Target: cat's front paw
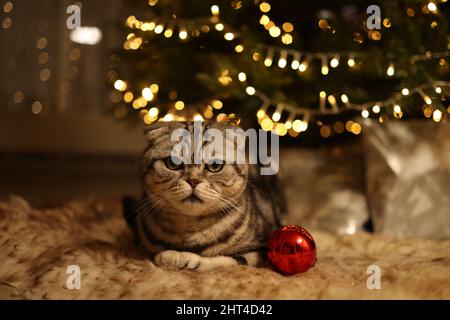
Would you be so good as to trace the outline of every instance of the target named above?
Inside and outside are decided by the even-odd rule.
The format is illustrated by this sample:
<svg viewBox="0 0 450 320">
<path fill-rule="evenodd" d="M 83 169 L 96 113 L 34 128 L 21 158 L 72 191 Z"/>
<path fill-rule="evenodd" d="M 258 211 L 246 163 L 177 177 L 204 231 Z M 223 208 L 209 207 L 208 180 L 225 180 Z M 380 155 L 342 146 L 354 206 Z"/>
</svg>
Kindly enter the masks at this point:
<svg viewBox="0 0 450 320">
<path fill-rule="evenodd" d="M 157 266 L 166 268 L 170 269 L 181 270 L 185 269 L 192 270 L 196 270 L 200 266 L 201 260 L 201 256 L 190 252 L 183 252 L 171 250 L 165 250 L 167 251 L 162 251 L 157 254 L 154 258 L 154 262 Z"/>
</svg>

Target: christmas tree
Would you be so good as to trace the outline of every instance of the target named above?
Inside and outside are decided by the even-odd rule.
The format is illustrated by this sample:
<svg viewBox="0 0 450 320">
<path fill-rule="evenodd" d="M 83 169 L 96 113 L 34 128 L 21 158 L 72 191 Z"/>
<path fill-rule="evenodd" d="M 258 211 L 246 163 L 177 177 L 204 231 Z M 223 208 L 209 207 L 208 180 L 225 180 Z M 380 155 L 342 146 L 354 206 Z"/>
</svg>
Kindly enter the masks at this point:
<svg viewBox="0 0 450 320">
<path fill-rule="evenodd" d="M 124 44 L 113 56 L 114 71 L 110 73 L 110 81 L 123 97 L 114 111 L 133 120 L 141 118 L 147 125 L 157 121 L 174 121 L 212 119 L 220 121 L 242 121 L 251 126 L 258 122 L 264 130 L 295 137 L 312 127 L 325 138 L 345 132 L 361 133 L 360 118 L 374 118 L 383 123 L 391 119 L 430 118 L 436 122 L 446 121 L 450 109 L 448 105 L 450 40 L 448 20 L 450 12 L 447 0 L 361 1 L 335 1 L 329 2 L 311 1 L 229 0 L 225 1 L 149 0 L 133 0 L 129 5 L 134 14 L 124 18 Z"/>
</svg>

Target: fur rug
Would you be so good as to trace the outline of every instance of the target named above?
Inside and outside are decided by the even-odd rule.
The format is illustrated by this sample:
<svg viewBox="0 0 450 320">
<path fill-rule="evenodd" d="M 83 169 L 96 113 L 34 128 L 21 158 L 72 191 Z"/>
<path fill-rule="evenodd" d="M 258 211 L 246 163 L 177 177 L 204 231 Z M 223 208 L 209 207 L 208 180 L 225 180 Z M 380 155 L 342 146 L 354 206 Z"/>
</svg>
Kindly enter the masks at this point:
<svg viewBox="0 0 450 320">
<path fill-rule="evenodd" d="M 450 240 L 424 240 L 420 239 L 398 240 L 361 233 L 353 236 L 336 236 L 312 230 L 318 249 L 318 261 L 315 267 L 304 274 L 288 277 L 283 276 L 269 269 L 258 269 L 242 266 L 229 267 L 205 273 L 168 271 L 156 267 L 143 252 L 132 244 L 131 235 L 122 219 L 119 203 L 97 203 L 93 201 L 74 201 L 59 207 L 34 209 L 23 199 L 13 196 L 8 202 L 0 204 L 0 298 L 51 299 L 362 299 L 450 299 Z M 382 274 L 381 290 L 368 290 L 366 284 L 367 277 L 366 270 L 371 263 L 380 266 Z M 67 268 L 71 265 L 78 265 L 81 270 L 81 290 L 66 289 Z"/>
</svg>

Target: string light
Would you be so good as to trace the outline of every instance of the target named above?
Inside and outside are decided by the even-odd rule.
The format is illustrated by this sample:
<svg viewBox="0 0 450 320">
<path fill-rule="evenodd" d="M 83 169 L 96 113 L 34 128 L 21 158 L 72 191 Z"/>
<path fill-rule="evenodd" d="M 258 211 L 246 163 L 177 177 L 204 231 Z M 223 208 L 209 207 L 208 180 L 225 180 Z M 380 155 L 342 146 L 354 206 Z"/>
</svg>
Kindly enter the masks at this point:
<svg viewBox="0 0 450 320">
<path fill-rule="evenodd" d="M 224 35 L 225 40 L 230 41 L 232 41 L 234 38 L 235 37 L 233 33 L 231 32 L 229 32 Z"/>
<path fill-rule="evenodd" d="M 280 57 L 278 63 L 278 67 L 283 68 L 285 68 L 287 64 L 287 52 L 288 51 L 285 50 L 281 51 Z"/>
<path fill-rule="evenodd" d="M 347 95 L 346 94 L 342 94 L 341 96 L 341 100 L 347 107 L 349 104 L 349 99 Z"/>
<path fill-rule="evenodd" d="M 283 109 L 283 108 L 282 104 L 278 104 L 276 111 L 273 113 L 272 118 L 273 121 L 278 122 L 281 118 L 281 113 Z"/>
<path fill-rule="evenodd" d="M 266 131 L 271 131 L 273 128 L 273 123 L 271 119 L 269 118 L 264 118 L 261 122 L 261 128 Z"/>
<path fill-rule="evenodd" d="M 219 110 L 223 108 L 223 103 L 219 100 L 213 100 L 211 103 L 214 109 Z"/>
<path fill-rule="evenodd" d="M 335 68 L 339 66 L 339 56 L 337 55 L 335 55 L 330 62 L 330 66 L 333 68 Z"/>
<path fill-rule="evenodd" d="M 269 30 L 270 37 L 271 36 L 275 38 L 280 36 L 281 35 L 281 31 L 279 27 L 275 26 L 272 26 Z"/>
<path fill-rule="evenodd" d="M 327 59 L 323 57 L 322 59 L 322 63 L 321 72 L 323 75 L 328 75 L 329 71 L 329 69 L 327 63 Z"/>
<path fill-rule="evenodd" d="M 285 126 L 288 130 L 292 128 L 293 122 L 295 119 L 295 114 L 291 113 L 289 116 L 289 117 L 285 123 Z"/>
<path fill-rule="evenodd" d="M 326 99 L 325 101 L 326 97 L 326 93 L 325 91 L 321 91 L 319 94 L 320 102 L 320 106 L 319 106 L 321 111 L 324 111 L 325 109 Z"/>
<path fill-rule="evenodd" d="M 397 104 L 395 105 L 394 106 L 393 111 L 396 113 L 401 113 L 402 111 L 401 107 Z"/>
<path fill-rule="evenodd" d="M 269 49 L 268 53 L 264 61 L 264 65 L 267 67 L 270 67 L 272 65 L 273 59 L 274 51 L 271 47 L 271 49 Z"/>
<path fill-rule="evenodd" d="M 159 109 L 155 107 L 153 107 L 149 109 L 148 115 L 152 118 L 157 118 L 159 114 Z"/>
<path fill-rule="evenodd" d="M 238 53 L 240 53 L 244 51 L 244 49 L 243 45 L 240 44 L 235 46 L 235 51 Z"/>
<path fill-rule="evenodd" d="M 428 10 L 429 10 L 434 13 L 435 12 L 437 12 L 437 7 L 435 3 L 433 2 L 429 2 L 427 6 Z"/>
<path fill-rule="evenodd" d="M 250 86 L 249 85 L 246 89 L 246 93 L 251 96 L 255 94 L 256 92 L 255 88 Z"/>
<path fill-rule="evenodd" d="M 179 38 L 182 40 L 186 40 L 188 36 L 188 34 L 185 28 L 181 28 L 183 29 L 180 29 L 179 34 Z"/>
<path fill-rule="evenodd" d="M 442 92 L 442 91 L 441 87 L 437 87 L 439 86 L 435 87 L 435 91 L 437 94 L 441 94 Z"/>
<path fill-rule="evenodd" d="M 369 115 L 369 111 L 365 109 L 365 110 L 362 111 L 361 114 L 363 118 L 368 118 L 370 114 Z"/>
<path fill-rule="evenodd" d="M 435 111 L 434 109 L 433 116 L 433 121 L 438 122 L 440 122 L 442 118 L 442 112 L 440 110 L 436 109 Z"/>
<path fill-rule="evenodd" d="M 299 69 L 300 65 L 300 55 L 299 53 L 295 53 L 295 54 L 292 61 L 291 66 L 292 69 L 295 70 Z"/>
<path fill-rule="evenodd" d="M 175 106 L 175 109 L 180 111 L 184 109 L 185 105 L 183 101 L 177 101 L 174 106 Z"/>
<path fill-rule="evenodd" d="M 353 56 L 351 55 L 350 55 L 347 61 L 348 66 L 350 67 L 354 67 L 355 65 L 355 61 Z"/>
<path fill-rule="evenodd" d="M 271 8 L 270 4 L 266 2 L 262 2 L 260 5 L 260 10 L 265 13 L 269 12 L 271 9 Z"/>
<path fill-rule="evenodd" d="M 393 62 L 391 62 L 386 72 L 387 75 L 391 77 L 392 76 L 394 76 L 395 72 L 395 66 Z"/>
<path fill-rule="evenodd" d="M 164 29 L 164 25 L 163 24 L 159 24 L 155 27 L 154 31 L 156 34 L 160 34 L 162 33 Z"/>
<path fill-rule="evenodd" d="M 333 111 L 337 113 L 338 111 L 338 107 L 336 99 L 333 95 L 329 95 L 328 97 L 328 101 L 332 107 Z"/>
<path fill-rule="evenodd" d="M 299 71 L 301 72 L 305 72 L 309 66 L 310 62 L 310 57 L 308 56 L 306 56 L 304 60 L 301 63 L 299 67 Z"/>
<path fill-rule="evenodd" d="M 165 115 L 163 119 L 163 121 L 168 122 L 174 121 L 174 117 L 173 114 L 172 114 L 169 113 Z"/>
<path fill-rule="evenodd" d="M 200 114 L 196 114 L 193 119 L 195 120 L 193 121 L 203 121 L 204 120 L 202 116 Z"/>
<path fill-rule="evenodd" d="M 380 106 L 379 105 L 375 105 L 372 107 L 372 111 L 376 114 L 378 114 L 381 110 Z"/>
<path fill-rule="evenodd" d="M 224 25 L 222 23 L 218 23 L 215 25 L 215 29 L 218 31 L 223 31 L 224 29 Z"/>
<path fill-rule="evenodd" d="M 211 7 L 211 11 L 212 15 L 216 15 L 215 16 L 219 15 L 220 10 L 218 5 L 214 5 L 212 6 Z"/>
<path fill-rule="evenodd" d="M 144 98 L 144 99 L 148 101 L 152 101 L 154 99 L 154 95 L 150 88 L 144 88 L 142 91 L 142 95 Z"/>
<path fill-rule="evenodd" d="M 240 82 L 245 82 L 247 79 L 247 77 L 245 73 L 244 72 L 240 72 L 238 75 L 238 78 Z"/>
<path fill-rule="evenodd" d="M 403 88 L 401 92 L 402 92 L 402 95 L 407 96 L 408 96 L 410 92 L 409 93 L 409 89 L 405 88 Z"/>
<path fill-rule="evenodd" d="M 115 81 L 114 85 L 115 89 L 121 91 L 125 91 L 127 87 L 126 83 L 125 82 L 121 80 L 116 80 L 118 81 Z"/>
</svg>

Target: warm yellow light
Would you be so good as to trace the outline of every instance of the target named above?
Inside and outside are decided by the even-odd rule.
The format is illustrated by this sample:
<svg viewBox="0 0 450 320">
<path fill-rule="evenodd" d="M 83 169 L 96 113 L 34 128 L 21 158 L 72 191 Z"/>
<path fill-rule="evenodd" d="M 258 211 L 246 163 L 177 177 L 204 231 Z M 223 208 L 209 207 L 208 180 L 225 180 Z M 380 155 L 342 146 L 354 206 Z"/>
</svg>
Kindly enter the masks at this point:
<svg viewBox="0 0 450 320">
<path fill-rule="evenodd" d="M 287 130 L 288 130 L 285 125 L 286 124 L 280 123 L 276 126 L 276 133 L 280 136 L 285 136 L 287 134 Z"/>
<path fill-rule="evenodd" d="M 433 121 L 438 122 L 440 122 L 442 118 L 442 112 L 439 110 L 434 110 L 433 115 Z"/>
<path fill-rule="evenodd" d="M 361 113 L 362 117 L 364 118 L 368 118 L 369 116 L 370 115 L 368 110 L 363 110 Z"/>
<path fill-rule="evenodd" d="M 211 103 L 214 109 L 215 109 L 219 110 L 223 108 L 223 103 L 219 100 L 213 100 Z"/>
<path fill-rule="evenodd" d="M 339 63 L 339 58 L 338 60 L 335 56 L 330 62 L 331 67 L 335 68 L 338 67 Z"/>
<path fill-rule="evenodd" d="M 287 64 L 287 60 L 284 58 L 280 58 L 278 62 L 278 67 L 283 68 L 285 68 Z"/>
<path fill-rule="evenodd" d="M 327 65 L 323 65 L 321 69 L 321 73 L 324 75 L 327 75 L 329 73 L 329 69 Z"/>
<path fill-rule="evenodd" d="M 218 31 L 223 31 L 224 29 L 224 25 L 222 23 L 218 23 L 215 25 L 215 29 Z"/>
<path fill-rule="evenodd" d="M 280 36 L 281 32 L 280 28 L 276 26 L 272 26 L 269 30 L 269 32 L 270 36 L 271 36 L 275 38 L 279 36 Z"/>
<path fill-rule="evenodd" d="M 185 106 L 184 102 L 182 101 L 177 101 L 175 104 L 175 109 L 179 110 L 183 110 Z"/>
<path fill-rule="evenodd" d="M 186 30 L 181 30 L 179 33 L 179 37 L 182 41 L 183 40 L 187 39 L 188 34 Z"/>
<path fill-rule="evenodd" d="M 325 91 L 321 91 L 319 94 L 320 97 L 324 99 L 325 97 L 326 99 L 326 92 Z"/>
<path fill-rule="evenodd" d="M 264 2 L 260 4 L 260 10 L 265 13 L 269 12 L 271 9 L 271 7 L 269 3 L 265 2 Z"/>
<path fill-rule="evenodd" d="M 250 86 L 249 85 L 246 89 L 246 93 L 249 95 L 254 95 L 256 92 L 255 88 Z"/>
<path fill-rule="evenodd" d="M 148 114 L 150 117 L 155 118 L 159 115 L 159 111 L 158 108 L 154 107 L 153 107 L 149 110 Z"/>
<path fill-rule="evenodd" d="M 361 133 L 362 129 L 361 125 L 358 123 L 353 123 L 351 126 L 351 132 L 356 135 L 359 135 Z"/>
<path fill-rule="evenodd" d="M 219 5 L 214 5 L 212 6 L 211 7 L 211 13 L 214 15 L 218 15 L 220 11 L 219 7 L 217 6 Z"/>
<path fill-rule="evenodd" d="M 258 110 L 257 114 L 257 118 L 260 119 L 264 118 L 266 114 L 264 110 L 263 109 L 259 109 L 261 110 Z"/>
<path fill-rule="evenodd" d="M 243 45 L 239 44 L 240 45 L 236 45 L 235 50 L 237 53 L 240 53 L 244 51 L 244 49 Z"/>
<path fill-rule="evenodd" d="M 431 12 L 435 12 L 437 11 L 437 7 L 435 3 L 433 2 L 429 2 L 427 6 L 427 7 Z"/>
<path fill-rule="evenodd" d="M 372 108 L 372 111 L 376 114 L 378 114 L 381 110 L 380 106 L 376 105 L 375 104 Z"/>
<path fill-rule="evenodd" d="M 308 66 L 305 62 L 302 62 L 299 66 L 299 68 L 298 68 L 300 72 L 302 72 L 306 71 L 306 70 Z"/>
<path fill-rule="evenodd" d="M 143 119 L 145 124 L 149 125 L 149 124 L 153 123 L 156 119 L 151 117 L 149 114 L 146 114 Z"/>
<path fill-rule="evenodd" d="M 292 124 L 292 129 L 297 133 L 306 131 L 308 127 L 308 124 L 304 121 L 296 119 Z"/>
<path fill-rule="evenodd" d="M 163 32 L 164 28 L 165 27 L 161 24 L 160 24 L 156 26 L 154 30 L 155 33 L 157 34 L 161 34 Z"/>
<path fill-rule="evenodd" d="M 267 57 L 264 61 L 264 65 L 267 67 L 270 67 L 271 66 L 273 61 L 272 60 L 271 58 Z"/>
<path fill-rule="evenodd" d="M 230 41 L 232 41 L 234 38 L 234 34 L 230 32 L 226 33 L 224 36 L 225 40 Z"/>
<path fill-rule="evenodd" d="M 284 44 L 288 45 L 292 43 L 293 41 L 293 37 L 289 34 L 285 33 L 287 34 L 283 34 L 282 39 L 281 37 L 283 44 Z"/>
<path fill-rule="evenodd" d="M 165 115 L 163 119 L 163 121 L 168 122 L 172 121 L 174 120 L 174 116 L 173 115 L 168 113 L 168 114 Z"/>
<path fill-rule="evenodd" d="M 261 121 L 261 126 L 263 130 L 267 131 L 271 131 L 273 128 L 273 123 L 271 119 L 270 118 L 266 118 Z"/>
<path fill-rule="evenodd" d="M 155 94 L 159 91 L 159 86 L 156 84 L 151 84 L 153 85 L 149 85 L 151 86 L 149 87 L 152 93 Z"/>
<path fill-rule="evenodd" d="M 431 105 L 432 103 L 432 101 L 430 97 L 428 96 L 424 96 L 423 98 L 426 104 Z"/>
<path fill-rule="evenodd" d="M 154 95 L 150 88 L 144 88 L 142 91 L 142 95 L 144 98 L 144 99 L 148 101 L 152 101 L 154 99 Z"/>
<path fill-rule="evenodd" d="M 349 58 L 347 62 L 348 66 L 350 67 L 354 67 L 355 65 L 355 60 L 353 58 Z"/>
<path fill-rule="evenodd" d="M 337 102 L 335 97 L 333 95 L 329 95 L 331 96 L 328 96 L 328 102 L 332 105 L 336 105 Z"/>
<path fill-rule="evenodd" d="M 393 63 L 391 63 L 388 68 L 386 72 L 388 76 L 393 76 L 395 73 L 395 67 Z"/>
<path fill-rule="evenodd" d="M 408 94 L 410 93 L 408 88 L 403 88 L 402 91 L 402 95 L 406 96 L 410 95 Z"/>
<path fill-rule="evenodd" d="M 435 90 L 435 91 L 437 94 L 441 94 L 442 93 L 442 89 L 440 87 L 436 87 Z"/>
<path fill-rule="evenodd" d="M 121 80 L 116 80 L 118 81 L 115 81 L 114 85 L 115 89 L 121 91 L 125 91 L 127 87 L 126 83 L 125 82 Z"/>
<path fill-rule="evenodd" d="M 346 94 L 342 94 L 341 97 L 341 101 L 346 104 L 349 102 L 349 99 L 347 95 Z"/>
<path fill-rule="evenodd" d="M 278 122 L 281 118 L 281 114 L 278 112 L 274 112 L 272 116 L 272 120 L 276 122 Z"/>
<path fill-rule="evenodd" d="M 294 29 L 294 28 L 293 24 L 289 22 L 285 22 L 284 24 L 283 22 L 282 28 L 285 32 L 289 32 L 288 33 L 293 31 Z"/>
<path fill-rule="evenodd" d="M 244 72 L 240 72 L 238 75 L 238 77 L 239 81 L 244 82 L 246 81 L 247 77 L 245 73 Z"/>
<path fill-rule="evenodd" d="M 194 117 L 194 121 L 203 121 L 203 117 L 199 114 L 196 114 Z"/>
<path fill-rule="evenodd" d="M 165 29 L 164 35 L 167 39 L 168 38 L 172 37 L 173 33 L 173 30 L 169 29 L 167 29 L 166 31 Z"/>
<path fill-rule="evenodd" d="M 291 68 L 294 70 L 295 70 L 299 69 L 300 65 L 300 63 L 298 59 L 294 59 L 291 64 Z"/>
<path fill-rule="evenodd" d="M 262 15 L 259 22 L 261 25 L 265 25 L 270 22 L 270 18 L 266 15 Z"/>
<path fill-rule="evenodd" d="M 397 113 L 401 113 L 402 112 L 401 107 L 397 104 L 396 104 L 393 109 L 394 112 Z"/>
<path fill-rule="evenodd" d="M 132 92 L 127 92 L 124 96 L 124 101 L 128 103 L 129 103 L 133 100 L 134 96 Z"/>
</svg>

